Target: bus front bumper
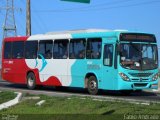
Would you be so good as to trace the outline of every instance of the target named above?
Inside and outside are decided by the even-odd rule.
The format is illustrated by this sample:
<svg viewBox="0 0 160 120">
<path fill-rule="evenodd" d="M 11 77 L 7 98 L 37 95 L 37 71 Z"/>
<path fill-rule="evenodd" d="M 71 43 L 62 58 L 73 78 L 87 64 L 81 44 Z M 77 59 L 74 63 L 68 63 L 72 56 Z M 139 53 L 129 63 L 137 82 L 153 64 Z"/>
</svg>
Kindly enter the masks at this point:
<svg viewBox="0 0 160 120">
<path fill-rule="evenodd" d="M 151 89 L 158 89 L 158 80 L 154 81 L 146 82 L 137 82 L 125 81 L 121 81 L 118 85 L 118 90 L 136 90 Z"/>
</svg>

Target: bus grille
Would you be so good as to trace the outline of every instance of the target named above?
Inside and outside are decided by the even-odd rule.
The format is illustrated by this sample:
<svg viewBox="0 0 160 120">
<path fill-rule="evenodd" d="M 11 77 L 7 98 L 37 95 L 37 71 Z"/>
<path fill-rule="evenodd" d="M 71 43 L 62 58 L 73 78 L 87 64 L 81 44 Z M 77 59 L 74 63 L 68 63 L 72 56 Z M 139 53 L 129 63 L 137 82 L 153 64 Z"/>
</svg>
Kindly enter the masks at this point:
<svg viewBox="0 0 160 120">
<path fill-rule="evenodd" d="M 140 79 L 138 78 L 134 78 L 130 80 L 135 81 L 148 81 L 150 79 L 143 79 L 145 78 Z"/>
<path fill-rule="evenodd" d="M 131 76 L 136 77 L 148 77 L 152 75 L 154 73 L 129 73 Z"/>
<path fill-rule="evenodd" d="M 147 85 L 147 83 L 134 83 L 134 86 L 137 87 L 146 87 Z"/>
</svg>

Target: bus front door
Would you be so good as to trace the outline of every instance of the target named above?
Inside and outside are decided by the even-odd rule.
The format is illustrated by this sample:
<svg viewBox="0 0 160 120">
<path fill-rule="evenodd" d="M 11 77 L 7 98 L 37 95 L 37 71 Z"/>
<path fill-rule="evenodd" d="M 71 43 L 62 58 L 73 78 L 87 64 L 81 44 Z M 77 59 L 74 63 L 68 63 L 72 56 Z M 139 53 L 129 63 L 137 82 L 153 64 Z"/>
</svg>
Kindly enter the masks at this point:
<svg viewBox="0 0 160 120">
<path fill-rule="evenodd" d="M 111 43 L 113 44 L 105 44 L 103 50 L 103 74 L 102 85 L 102 89 L 110 90 L 114 90 L 115 88 L 116 73 L 117 74 L 114 67 L 114 55 L 115 57 L 114 53 L 115 49 L 113 48 L 115 48 L 115 44 Z"/>
</svg>

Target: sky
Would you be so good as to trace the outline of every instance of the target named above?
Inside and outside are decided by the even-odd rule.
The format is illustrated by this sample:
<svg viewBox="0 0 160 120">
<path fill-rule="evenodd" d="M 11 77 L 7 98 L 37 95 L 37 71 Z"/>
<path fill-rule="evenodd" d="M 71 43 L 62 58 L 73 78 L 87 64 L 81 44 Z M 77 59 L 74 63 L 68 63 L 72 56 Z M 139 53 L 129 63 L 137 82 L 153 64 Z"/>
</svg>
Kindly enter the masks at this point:
<svg viewBox="0 0 160 120">
<path fill-rule="evenodd" d="M 44 34 L 48 32 L 57 31 L 71 30 L 76 29 L 86 29 L 90 28 L 107 29 L 111 30 L 120 29 L 142 32 L 152 33 L 156 35 L 159 44 L 160 46 L 160 14 L 159 16 L 160 10 L 160 0 L 91 0 L 90 4 L 77 3 L 71 2 L 66 2 L 59 0 L 31 0 L 32 34 Z M 14 0 L 15 14 L 15 20 L 17 28 L 17 34 L 21 36 L 25 36 L 26 24 L 26 0 Z M 6 0 L 0 0 L 0 44 L 1 44 L 3 33 L 3 28 L 5 17 L 6 12 L 3 8 L 6 4 Z"/>
</svg>

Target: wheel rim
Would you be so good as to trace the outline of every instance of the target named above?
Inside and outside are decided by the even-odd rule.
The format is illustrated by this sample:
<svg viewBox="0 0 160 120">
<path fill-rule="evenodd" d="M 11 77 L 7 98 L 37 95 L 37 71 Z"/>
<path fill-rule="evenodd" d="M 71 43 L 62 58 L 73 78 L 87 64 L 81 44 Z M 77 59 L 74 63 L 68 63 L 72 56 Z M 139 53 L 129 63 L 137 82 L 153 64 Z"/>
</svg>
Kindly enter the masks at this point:
<svg viewBox="0 0 160 120">
<path fill-rule="evenodd" d="M 92 80 L 89 85 L 89 86 L 92 91 L 96 90 L 97 86 L 97 85 L 96 81 L 94 81 Z"/>
<path fill-rule="evenodd" d="M 28 80 L 28 84 L 29 86 L 33 86 L 34 84 L 34 79 L 31 77 L 29 77 Z"/>
</svg>

